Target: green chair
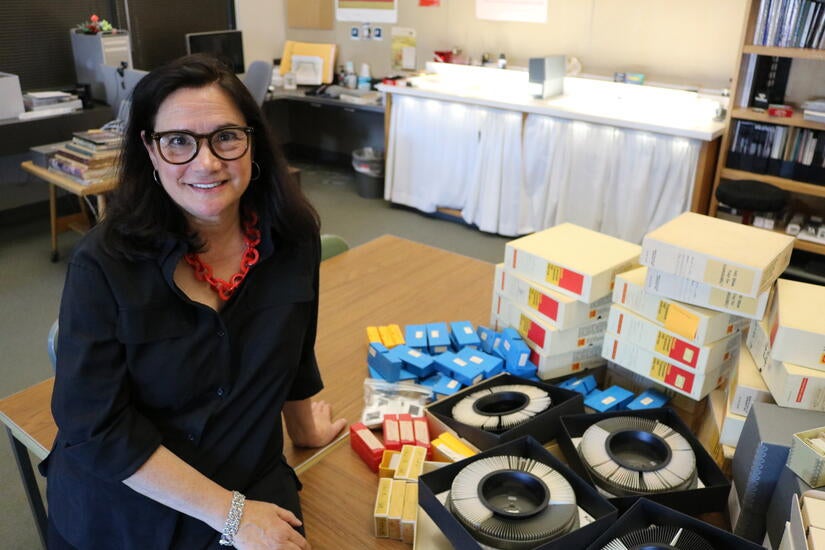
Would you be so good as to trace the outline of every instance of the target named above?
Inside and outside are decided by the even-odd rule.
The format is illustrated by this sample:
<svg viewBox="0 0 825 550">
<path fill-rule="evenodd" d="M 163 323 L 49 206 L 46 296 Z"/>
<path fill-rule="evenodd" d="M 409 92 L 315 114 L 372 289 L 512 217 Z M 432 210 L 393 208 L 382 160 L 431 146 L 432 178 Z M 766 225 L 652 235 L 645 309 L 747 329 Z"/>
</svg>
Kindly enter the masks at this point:
<svg viewBox="0 0 825 550">
<path fill-rule="evenodd" d="M 340 236 L 332 234 L 321 234 L 321 261 L 326 260 L 348 250 L 350 245 Z"/>
</svg>

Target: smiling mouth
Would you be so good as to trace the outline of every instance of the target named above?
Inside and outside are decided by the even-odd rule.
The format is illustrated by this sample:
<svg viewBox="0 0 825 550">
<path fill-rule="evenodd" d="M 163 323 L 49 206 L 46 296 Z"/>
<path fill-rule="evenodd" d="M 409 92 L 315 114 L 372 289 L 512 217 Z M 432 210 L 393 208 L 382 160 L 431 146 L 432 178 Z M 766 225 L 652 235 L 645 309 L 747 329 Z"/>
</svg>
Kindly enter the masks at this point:
<svg viewBox="0 0 825 550">
<path fill-rule="evenodd" d="M 202 183 L 189 183 L 188 185 L 197 189 L 202 189 L 206 190 L 215 188 L 225 183 L 223 180 L 218 182 Z"/>
</svg>

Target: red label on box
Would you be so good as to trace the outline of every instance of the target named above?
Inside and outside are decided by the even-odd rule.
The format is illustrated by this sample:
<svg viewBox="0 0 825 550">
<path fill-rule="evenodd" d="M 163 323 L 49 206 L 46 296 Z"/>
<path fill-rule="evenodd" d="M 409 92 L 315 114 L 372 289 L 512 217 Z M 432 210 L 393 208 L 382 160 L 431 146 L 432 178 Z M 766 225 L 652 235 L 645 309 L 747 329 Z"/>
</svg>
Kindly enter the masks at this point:
<svg viewBox="0 0 825 550">
<path fill-rule="evenodd" d="M 557 301 L 545 295 L 541 295 L 538 307 L 538 311 L 550 318 L 557 321 L 558 309 L 559 305 Z"/>
<path fill-rule="evenodd" d="M 674 342 L 669 356 L 683 363 L 695 368 L 696 366 L 699 354 L 699 348 L 682 340 L 676 339 Z"/>
<path fill-rule="evenodd" d="M 584 277 L 580 274 L 569 270 L 570 269 L 564 269 L 561 277 L 559 281 L 559 286 L 565 289 L 580 295 L 582 293 Z"/>
</svg>

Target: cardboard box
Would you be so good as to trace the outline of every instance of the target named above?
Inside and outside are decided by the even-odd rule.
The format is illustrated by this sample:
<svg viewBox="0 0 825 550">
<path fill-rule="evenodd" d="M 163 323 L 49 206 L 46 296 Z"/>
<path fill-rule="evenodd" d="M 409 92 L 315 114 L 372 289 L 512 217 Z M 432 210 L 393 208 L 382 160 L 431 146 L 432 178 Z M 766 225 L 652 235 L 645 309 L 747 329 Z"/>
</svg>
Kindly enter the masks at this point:
<svg viewBox="0 0 825 550">
<path fill-rule="evenodd" d="M 674 332 L 670 331 L 647 319 L 624 308 L 615 303 L 610 309 L 608 320 L 607 331 L 617 335 L 623 340 L 651 351 L 666 360 L 691 369 L 698 373 L 716 370 L 733 357 L 738 356 L 741 338 L 738 331 L 724 338 L 706 345 L 699 345 Z"/>
<path fill-rule="evenodd" d="M 723 445 L 727 445 L 732 447 L 736 447 L 746 420 L 746 416 L 735 413 L 730 410 L 731 402 L 730 398 L 732 394 L 728 393 L 727 410 L 724 419 L 722 429 L 720 435 L 720 441 Z"/>
<path fill-rule="evenodd" d="M 581 325 L 606 316 L 611 300 L 609 295 L 589 304 L 555 291 L 523 276 L 518 273 L 504 268 L 504 264 L 500 263 L 496 267 L 494 288 L 503 296 L 524 308 L 533 310 L 535 315 L 547 323 L 559 329 L 563 329 Z"/>
<path fill-rule="evenodd" d="M 825 486 L 825 452 L 820 447 L 816 447 L 810 442 L 814 437 L 825 443 L 825 425 L 815 429 L 794 433 L 788 458 L 787 465 L 793 472 L 811 486 L 815 488 Z M 825 513 L 822 520 L 825 522 Z"/>
<path fill-rule="evenodd" d="M 712 548 L 730 550 L 761 550 L 762 546 L 755 544 L 716 527 L 663 505 L 645 498 L 639 498 L 631 507 L 592 544 L 586 550 L 602 550 L 611 541 L 630 532 L 647 528 L 651 525 L 667 525 L 682 528 L 693 532 L 708 542 Z"/>
<path fill-rule="evenodd" d="M 447 398 L 426 406 L 425 413 L 431 416 L 431 429 L 434 422 L 441 424 L 482 450 L 490 448 L 526 435 L 531 435 L 542 443 L 555 438 L 560 428 L 559 419 L 561 415 L 583 413 L 583 398 L 579 393 L 539 382 L 519 378 L 504 372 L 497 376 L 465 389 Z M 500 434 L 493 433 L 463 424 L 452 417 L 452 408 L 466 396 L 490 387 L 514 384 L 532 386 L 543 390 L 548 393 L 552 402 L 548 409 L 536 415 L 528 421 Z M 444 427 L 437 427 L 436 432 L 444 431 Z"/>
<path fill-rule="evenodd" d="M 762 319 L 765 313 L 770 293 L 770 288 L 754 298 L 694 281 L 686 278 L 649 268 L 647 272 L 645 287 L 650 292 L 678 301 L 709 309 L 755 319 Z"/>
<path fill-rule="evenodd" d="M 766 537 L 772 548 L 779 548 L 786 522 L 790 519 L 790 511 L 793 494 L 801 499 L 801 495 L 812 488 L 788 468 L 784 467 L 781 472 L 767 510 L 766 519 Z"/>
<path fill-rule="evenodd" d="M 725 454 L 724 447 L 720 441 L 726 406 L 726 398 L 724 390 L 720 388 L 712 391 L 706 399 L 708 403 L 707 412 L 701 416 L 698 428 L 693 428 L 697 438 L 726 476 L 730 475 L 730 459 Z M 680 418 L 685 419 L 680 413 Z"/>
<path fill-rule="evenodd" d="M 528 345 L 532 342 L 533 348 L 547 355 L 556 355 L 568 353 L 586 347 L 597 347 L 600 343 L 604 333 L 606 325 L 606 320 L 597 320 L 584 325 L 563 329 L 559 329 L 540 319 L 532 310 L 523 308 L 494 291 L 493 301 L 494 305 L 492 324 L 499 328 L 511 327 L 516 328 Z"/>
<path fill-rule="evenodd" d="M 644 236 L 640 260 L 642 264 L 652 268 L 716 288 L 755 298 L 768 290 L 789 264 L 794 241 L 793 237 L 690 212 L 685 212 Z"/>
<path fill-rule="evenodd" d="M 533 550 L 558 550 L 574 548 L 584 548 L 599 536 L 616 518 L 616 509 L 608 502 L 591 486 L 530 437 L 523 437 L 493 448 L 480 454 L 424 475 L 419 479 L 419 503 L 421 507 L 449 540 L 455 548 L 481 550 L 482 547 L 453 515 L 437 496 L 450 490 L 453 479 L 465 466 L 477 460 L 491 456 L 512 455 L 531 458 L 546 464 L 561 474 L 570 484 L 575 492 L 577 505 L 594 520 Z"/>
<path fill-rule="evenodd" d="M 738 316 L 692 305 L 666 298 L 648 291 L 645 287 L 647 268 L 643 266 L 617 275 L 616 282 L 612 297 L 613 301 L 659 325 L 700 345 L 716 341 L 730 335 L 736 330 L 738 323 Z"/>
<path fill-rule="evenodd" d="M 737 493 L 740 512 L 736 520 L 731 516 L 732 527 L 735 533 L 755 542 L 762 542 L 765 531 L 765 515 L 779 477 L 786 463 L 791 444 L 793 430 L 811 429 L 825 424 L 825 412 L 806 411 L 787 408 L 771 404 L 757 402 L 752 406 L 742 431 L 733 460 L 732 481 Z"/>
<path fill-rule="evenodd" d="M 692 432 L 670 407 L 638 411 L 619 411 L 595 414 L 567 415 L 561 419 L 562 429 L 558 441 L 570 467 L 590 483 L 594 483 L 581 460 L 577 448 L 577 441 L 590 426 L 603 419 L 620 416 L 631 416 L 658 420 L 675 430 L 687 440 L 695 454 L 698 478 L 704 486 L 688 490 L 645 495 L 649 499 L 691 515 L 695 515 L 707 512 L 723 511 L 730 488 L 730 483 L 716 463 Z M 630 508 L 640 497 L 636 496 L 608 497 L 608 499 L 621 513 Z"/>
<path fill-rule="evenodd" d="M 821 491 L 814 491 L 802 495 L 801 500 L 801 511 L 803 520 L 803 524 L 809 527 L 819 529 L 825 529 L 825 492 Z"/>
<path fill-rule="evenodd" d="M 730 397 L 728 408 L 730 413 L 746 416 L 754 402 L 773 402 L 773 398 L 748 348 L 744 339 L 741 340 L 739 358 L 734 374 L 730 378 L 728 390 Z"/>
<path fill-rule="evenodd" d="M 505 264 L 506 268 L 583 302 L 589 304 L 612 293 L 614 275 L 638 265 L 638 260 L 641 249 L 638 245 L 568 223 L 563 224 L 508 242 L 505 248 Z"/>
<path fill-rule="evenodd" d="M 776 292 L 767 317 L 767 328 L 771 338 L 772 358 L 776 360 L 786 362 L 813 369 L 825 371 L 825 316 L 822 311 L 825 304 L 825 286 L 811 284 L 782 279 L 778 279 L 776 288 Z"/>
<path fill-rule="evenodd" d="M 20 83 L 18 76 L 13 74 L 0 72 L 0 120 L 5 119 L 15 119 L 25 111 Z"/>
<path fill-rule="evenodd" d="M 710 371 L 699 373 L 673 362 L 665 359 L 651 351 L 628 342 L 614 334 L 607 332 L 602 349 L 602 356 L 607 359 L 631 371 L 646 377 L 662 386 L 673 390 L 681 394 L 698 400 L 706 396 L 714 389 L 726 383 L 733 360 L 731 359 L 718 368 Z"/>
</svg>

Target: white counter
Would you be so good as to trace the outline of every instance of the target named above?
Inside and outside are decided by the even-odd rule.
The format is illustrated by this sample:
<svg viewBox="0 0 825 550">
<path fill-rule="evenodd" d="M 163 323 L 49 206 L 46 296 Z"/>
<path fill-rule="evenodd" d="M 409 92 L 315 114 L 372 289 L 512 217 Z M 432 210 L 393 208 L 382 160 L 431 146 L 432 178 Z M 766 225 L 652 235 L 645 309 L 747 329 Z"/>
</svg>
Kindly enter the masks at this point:
<svg viewBox="0 0 825 550">
<path fill-rule="evenodd" d="M 721 137 L 725 123 L 714 120 L 715 111 L 720 102 L 693 92 L 572 77 L 565 78 L 563 95 L 546 99 L 532 98 L 527 91 L 527 73 L 523 71 L 488 69 L 436 63 L 426 67 L 438 73 L 410 79 L 413 87 L 379 85 L 379 90 L 387 93 L 463 103 L 487 107 L 589 122 L 708 141 Z"/>
</svg>

